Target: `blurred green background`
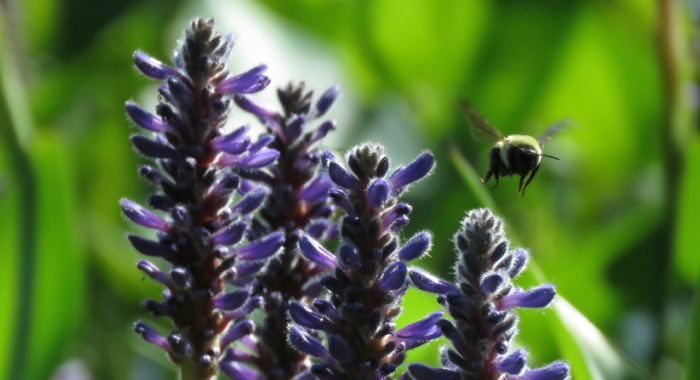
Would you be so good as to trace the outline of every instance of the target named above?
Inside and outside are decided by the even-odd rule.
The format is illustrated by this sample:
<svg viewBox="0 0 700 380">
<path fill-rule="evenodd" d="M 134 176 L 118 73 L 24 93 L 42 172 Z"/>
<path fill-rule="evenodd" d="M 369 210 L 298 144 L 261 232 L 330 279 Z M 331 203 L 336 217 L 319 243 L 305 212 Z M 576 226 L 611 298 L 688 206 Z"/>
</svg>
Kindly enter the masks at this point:
<svg viewBox="0 0 700 380">
<path fill-rule="evenodd" d="M 490 204 L 506 219 L 509 237 L 531 250 L 536 263 L 517 283 L 525 288 L 546 280 L 555 283 L 561 296 L 553 309 L 523 312 L 519 342 L 529 350 L 532 367 L 560 359 L 571 362 L 575 379 L 700 379 L 700 305 L 693 301 L 700 278 L 700 142 L 695 114 L 700 99 L 694 68 L 700 53 L 696 23 L 700 5 L 696 1 L 606 0 L 477 1 L 473 0 L 207 0 L 203 1 L 1 0 L 0 5 L 0 184 L 0 380 L 47 379 L 173 379 L 177 375 L 160 351 L 144 342 L 132 330 L 133 321 L 143 318 L 167 330 L 167 321 L 153 321 L 138 306 L 144 297 L 158 297 L 160 288 L 134 268 L 138 257 L 123 236 L 135 228 L 123 220 L 117 201 L 124 196 L 143 202 L 151 189 L 137 175 L 136 164 L 146 161 L 132 149 L 128 136 L 136 130 L 126 121 L 123 105 L 129 98 L 150 106 L 156 104 L 156 84 L 135 72 L 130 55 L 138 48 L 166 61 L 190 18 L 215 16 L 220 30 L 238 34 L 230 69 L 235 74 L 262 62 L 269 64 L 272 85 L 260 95 L 274 105 L 274 89 L 291 80 L 303 80 L 319 93 L 337 82 L 345 91 L 330 113 L 340 127 L 324 144 L 340 151 L 367 139 L 384 144 L 395 164 L 407 163 L 426 148 L 436 152 L 438 170 L 405 196 L 415 209 L 406 235 L 428 228 L 436 235 L 432 256 L 417 264 L 445 278 L 452 278 L 453 251 L 450 240 L 467 210 Z M 517 179 L 504 179 L 494 191 L 476 182 L 487 172 L 489 146 L 473 141 L 458 107 L 458 99 L 471 99 L 502 132 L 538 135 L 547 124 L 568 116 L 576 120 L 579 126 L 553 139 L 546 149 L 562 161 L 546 161 L 525 197 L 516 195 Z M 408 324 L 438 307 L 433 296 L 413 290 L 407 295 L 399 325 Z M 439 341 L 413 351 L 408 360 L 437 364 Z M 250 116 L 236 112 L 230 126 L 253 120 Z"/>
</svg>

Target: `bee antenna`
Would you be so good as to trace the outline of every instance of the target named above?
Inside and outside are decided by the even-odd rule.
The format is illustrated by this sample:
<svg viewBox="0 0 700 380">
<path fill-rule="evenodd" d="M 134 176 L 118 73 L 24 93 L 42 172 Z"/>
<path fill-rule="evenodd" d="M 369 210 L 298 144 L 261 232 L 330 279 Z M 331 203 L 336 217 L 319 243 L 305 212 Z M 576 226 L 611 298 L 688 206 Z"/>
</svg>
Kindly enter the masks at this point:
<svg viewBox="0 0 700 380">
<path fill-rule="evenodd" d="M 561 160 L 558 158 L 550 155 L 540 154 L 540 156 L 545 157 L 551 158 L 557 160 Z"/>
</svg>

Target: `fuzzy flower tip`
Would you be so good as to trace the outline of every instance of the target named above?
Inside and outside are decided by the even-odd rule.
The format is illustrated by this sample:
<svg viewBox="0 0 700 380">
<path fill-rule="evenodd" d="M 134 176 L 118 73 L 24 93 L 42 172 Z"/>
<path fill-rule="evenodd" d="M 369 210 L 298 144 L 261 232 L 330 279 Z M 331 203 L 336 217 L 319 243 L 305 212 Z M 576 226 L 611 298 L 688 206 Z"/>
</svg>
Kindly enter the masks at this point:
<svg viewBox="0 0 700 380">
<path fill-rule="evenodd" d="M 155 230 L 157 240 L 129 234 L 128 239 L 137 251 L 147 256 L 159 257 L 173 265 L 169 274 L 148 260 L 140 260 L 137 267 L 149 277 L 165 286 L 163 302 L 148 299 L 141 305 L 157 317 L 169 317 L 176 327 L 165 337 L 140 321 L 134 328 L 145 340 L 165 350 L 173 362 L 196 372 L 197 379 L 210 379 L 216 376 L 218 366 L 226 373 L 253 379 L 249 369 L 223 360 L 222 351 L 235 341 L 242 341 L 256 330 L 254 322 L 243 318 L 264 304 L 262 298 L 245 287 L 226 293 L 224 289 L 227 282 L 244 286 L 285 243 L 285 234 L 281 232 L 252 234 L 252 214 L 264 204 L 271 190 L 262 183 L 251 187 L 237 172 L 254 170 L 268 176 L 266 167 L 277 159 L 279 152 L 269 148 L 270 139 L 251 139 L 247 125 L 226 134 L 224 127 L 231 108 L 231 96 L 254 93 L 263 89 L 270 81 L 265 75 L 266 66 L 258 66 L 242 74 L 231 76 L 226 70 L 226 63 L 233 45 L 233 35 L 221 36 L 215 31 L 213 20 L 194 19 L 176 53 L 176 65 L 170 66 L 142 52 L 134 53 L 134 64 L 144 75 L 162 82 L 157 91 L 163 100 L 152 113 L 131 102 L 126 103 L 127 115 L 149 134 L 131 136 L 134 147 L 143 155 L 157 161 L 157 168 L 145 165 L 139 169 L 140 174 L 159 189 L 148 199 L 154 212 L 126 198 L 120 202 L 124 215 L 137 224 Z M 233 348 L 227 357 L 250 361 L 252 356 Z M 247 194 L 235 202 L 236 191 Z"/>
<path fill-rule="evenodd" d="M 380 145 L 365 144 L 352 149 L 344 165 L 333 153 L 325 152 L 322 158 L 328 176 L 337 188 L 330 190 L 330 197 L 346 214 L 342 219 L 339 232 L 342 239 L 337 255 L 329 252 L 307 234 L 300 235 L 298 246 L 302 254 L 317 265 L 333 271 L 319 282 L 331 293 L 328 300 L 319 299 L 313 302 L 313 309 L 297 303 L 291 304 L 289 314 L 296 324 L 310 331 L 322 331 L 328 337 L 323 349 L 307 338 L 302 340 L 298 329 L 290 332 L 290 340 L 296 348 L 319 358 L 322 362 L 311 367 L 310 372 L 320 379 L 388 379 L 405 360 L 407 351 L 439 337 L 443 334 L 436 324 L 443 313 L 437 312 L 398 331 L 393 321 L 401 312 L 401 300 L 409 285 L 409 271 L 406 263 L 424 256 L 430 250 L 432 236 L 427 232 L 419 233 L 401 246 L 398 233 L 408 222 L 409 206 L 397 200 L 402 189 L 431 172 L 433 163 L 432 154 L 427 153 L 419 157 L 399 182 L 385 178 L 389 172 L 389 161 Z"/>
<path fill-rule="evenodd" d="M 529 369 L 526 365 L 526 351 L 522 349 L 509 352 L 510 343 L 518 331 L 518 317 L 515 311 L 516 307 L 543 308 L 550 304 L 556 293 L 553 285 L 543 285 L 527 290 L 514 287 L 512 280 L 524 269 L 528 259 L 528 251 L 521 249 L 511 249 L 503 228 L 503 220 L 495 216 L 487 208 L 470 211 L 462 223 L 462 228 L 453 236 L 458 255 L 456 266 L 457 279 L 454 285 L 431 275 L 419 269 L 412 269 L 410 275 L 411 281 L 422 290 L 440 294 L 439 299 L 449 311 L 455 322 L 444 319 L 436 320 L 435 325 L 453 345 L 441 351 L 444 369 L 433 368 L 420 364 L 409 365 L 409 373 L 415 380 L 432 380 L 436 378 L 456 379 L 471 378 L 479 379 L 505 378 L 511 380 L 564 380 L 569 378 L 569 366 L 564 363 L 555 363 L 539 369 Z"/>
</svg>

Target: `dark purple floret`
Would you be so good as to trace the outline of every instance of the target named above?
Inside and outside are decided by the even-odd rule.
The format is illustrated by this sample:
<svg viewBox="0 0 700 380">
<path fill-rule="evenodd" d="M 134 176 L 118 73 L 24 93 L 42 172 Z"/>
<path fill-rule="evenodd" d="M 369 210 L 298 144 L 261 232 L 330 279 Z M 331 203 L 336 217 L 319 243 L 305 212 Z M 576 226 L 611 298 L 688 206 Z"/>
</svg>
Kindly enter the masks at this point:
<svg viewBox="0 0 700 380">
<path fill-rule="evenodd" d="M 430 246 L 430 235 L 424 233 L 409 241 L 404 248 L 399 247 L 399 238 L 395 233 L 407 223 L 410 206 L 399 204 L 390 182 L 382 178 L 389 170 L 389 159 L 384 155 L 382 146 L 365 144 L 353 149 L 347 157 L 347 169 L 334 154 L 325 151 L 321 158 L 331 180 L 341 189 L 330 189 L 330 197 L 347 214 L 342 218 L 340 233 L 343 240 L 335 256 L 307 235 L 299 236 L 299 249 L 309 260 L 334 271 L 319 282 L 330 292 L 330 300 L 315 300 L 314 305 L 319 314 L 295 304 L 290 309 L 290 315 L 295 322 L 309 329 L 323 331 L 327 336 L 326 347 L 332 359 L 320 357 L 323 362 L 312 367 L 310 371 L 320 379 L 388 379 L 405 360 L 407 351 L 439 337 L 442 333 L 435 323 L 442 315 L 442 311 L 394 333 L 396 326 L 393 321 L 401 312 L 400 302 L 408 287 L 406 262 L 426 253 Z"/>
<path fill-rule="evenodd" d="M 442 359 L 444 369 L 431 368 L 421 364 L 409 365 L 409 374 L 417 380 L 433 380 L 437 375 L 441 378 L 484 380 L 500 379 L 515 380 L 566 380 L 570 374 L 568 364 L 558 363 L 539 369 L 531 370 L 526 367 L 526 352 L 521 349 L 508 353 L 510 343 L 518 332 L 518 317 L 514 310 L 515 307 L 543 308 L 551 303 L 556 293 L 553 285 L 543 285 L 527 291 L 513 287 L 512 278 L 522 271 L 527 261 L 528 253 L 522 249 L 509 249 L 509 242 L 505 237 L 502 220 L 494 215 L 487 208 L 470 211 L 461 228 L 454 236 L 455 246 L 458 252 L 457 275 L 457 285 L 452 285 L 417 268 L 411 268 L 410 273 L 411 282 L 422 290 L 440 294 L 439 300 L 448 310 L 455 322 L 440 318 L 435 324 L 452 344 L 452 348 L 444 349 Z"/>
<path fill-rule="evenodd" d="M 253 236 L 249 234 L 253 212 L 262 206 L 271 190 L 263 185 L 249 186 L 236 172 L 254 169 L 264 174 L 264 167 L 277 159 L 280 152 L 267 148 L 271 140 L 261 139 L 253 143 L 246 125 L 226 135 L 223 131 L 230 109 L 232 95 L 261 91 L 270 81 L 263 74 L 266 66 L 260 66 L 238 76 L 229 76 L 225 64 L 233 44 L 233 35 L 221 36 L 214 30 L 214 20 L 194 19 L 176 54 L 176 69 L 142 53 L 133 54 L 136 67 L 149 77 L 163 81 L 158 90 L 161 101 L 153 115 L 130 101 L 126 105 L 127 114 L 138 125 L 154 135 L 131 137 L 135 148 L 145 156 L 156 160 L 157 166 L 142 166 L 139 170 L 141 175 L 159 188 L 159 193 L 149 196 L 149 203 L 154 209 L 166 212 L 165 216 L 149 211 L 128 199 L 120 201 L 124 214 L 135 223 L 157 230 L 157 241 L 131 234 L 127 237 L 136 250 L 145 255 L 160 257 L 172 264 L 173 270 L 167 275 L 148 260 L 139 261 L 138 268 L 166 287 L 163 303 L 148 299 L 141 304 L 156 317 L 169 317 L 173 324 L 172 333 L 165 338 L 139 321 L 135 329 L 144 339 L 165 349 L 173 362 L 181 366 L 183 378 L 205 380 L 216 376 L 219 368 L 230 374 L 237 373 L 244 377 L 255 378 L 256 371 L 221 361 L 221 351 L 231 342 L 243 339 L 255 330 L 253 322 L 241 319 L 263 305 L 261 296 L 252 296 L 249 287 L 225 293 L 225 282 L 243 284 L 265 265 L 265 260 L 274 255 L 285 242 L 284 232 Z M 244 360 L 252 360 L 253 356 L 234 350 L 230 356 Z M 247 195 L 230 207 L 237 190 Z M 251 241 L 241 244 L 246 235 Z"/>
</svg>

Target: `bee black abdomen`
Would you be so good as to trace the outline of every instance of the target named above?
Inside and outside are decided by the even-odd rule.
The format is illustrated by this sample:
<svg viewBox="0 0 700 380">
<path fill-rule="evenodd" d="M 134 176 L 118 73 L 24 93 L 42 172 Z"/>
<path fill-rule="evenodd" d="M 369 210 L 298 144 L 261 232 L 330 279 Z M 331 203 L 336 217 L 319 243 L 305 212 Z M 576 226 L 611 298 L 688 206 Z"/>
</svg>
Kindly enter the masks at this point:
<svg viewBox="0 0 700 380">
<path fill-rule="evenodd" d="M 513 172 L 522 176 L 526 175 L 532 171 L 537 167 L 539 155 L 532 154 L 518 147 L 511 146 L 507 153 L 508 163 L 510 167 Z"/>
</svg>

